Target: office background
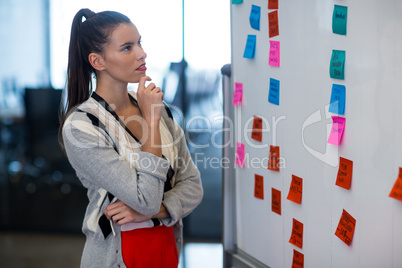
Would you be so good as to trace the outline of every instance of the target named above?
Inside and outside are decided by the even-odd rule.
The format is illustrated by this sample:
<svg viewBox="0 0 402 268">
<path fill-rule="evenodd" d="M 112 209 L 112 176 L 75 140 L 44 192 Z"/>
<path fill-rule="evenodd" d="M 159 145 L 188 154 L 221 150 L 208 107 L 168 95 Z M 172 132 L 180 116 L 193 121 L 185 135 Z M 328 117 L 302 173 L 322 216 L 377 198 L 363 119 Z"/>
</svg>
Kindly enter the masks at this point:
<svg viewBox="0 0 402 268">
<path fill-rule="evenodd" d="M 230 10 L 228 1 L 205 1 L 201 4 L 191 1 L 99 1 L 55 0 L 5 0 L 0 2 L 0 99 L 0 267 L 71 267 L 79 261 L 82 245 L 81 224 L 87 202 L 86 193 L 57 144 L 58 111 L 61 92 L 65 85 L 68 45 L 72 18 L 79 9 L 86 7 L 96 12 L 107 10 L 119 11 L 130 17 L 142 36 L 143 46 L 148 55 L 147 61 L 148 73 L 156 84 L 163 88 L 166 102 L 175 107 L 175 117 L 186 131 L 189 149 L 193 157 L 219 157 L 222 149 L 211 146 L 203 146 L 211 140 L 211 136 L 221 127 L 222 103 L 220 68 L 230 61 Z M 219 267 L 221 251 L 222 207 L 221 168 L 206 166 L 198 162 L 205 194 L 201 205 L 185 221 L 185 240 L 188 244 L 187 259 L 181 261 L 181 265 L 191 267 L 191 261 L 205 259 L 204 254 L 208 254 L 210 260 Z M 218 134 L 214 139 L 219 143 L 221 138 Z M 130 85 L 130 89 L 135 89 L 135 85 Z"/>
</svg>

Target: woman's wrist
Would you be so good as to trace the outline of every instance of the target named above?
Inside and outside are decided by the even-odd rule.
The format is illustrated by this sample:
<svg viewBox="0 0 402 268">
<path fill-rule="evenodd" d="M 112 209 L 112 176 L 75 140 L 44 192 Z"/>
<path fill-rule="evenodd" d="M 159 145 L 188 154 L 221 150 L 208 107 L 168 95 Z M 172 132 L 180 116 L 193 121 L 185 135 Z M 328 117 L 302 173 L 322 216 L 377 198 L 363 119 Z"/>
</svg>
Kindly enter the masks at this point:
<svg viewBox="0 0 402 268">
<path fill-rule="evenodd" d="M 153 218 L 161 219 L 170 217 L 170 215 L 165 206 L 162 204 L 160 207 L 160 208 L 159 212 L 155 215 L 154 214 Z"/>
<path fill-rule="evenodd" d="M 157 128 L 158 130 L 160 125 L 160 120 L 153 120 L 151 121 L 147 121 L 148 130 L 153 130 Z"/>
<path fill-rule="evenodd" d="M 161 142 L 160 129 L 159 124 L 151 125 L 148 124 L 148 129 L 147 133 L 143 139 L 141 140 L 142 144 L 141 151 L 145 151 L 153 154 L 159 157 L 162 157 L 162 147 Z"/>
</svg>

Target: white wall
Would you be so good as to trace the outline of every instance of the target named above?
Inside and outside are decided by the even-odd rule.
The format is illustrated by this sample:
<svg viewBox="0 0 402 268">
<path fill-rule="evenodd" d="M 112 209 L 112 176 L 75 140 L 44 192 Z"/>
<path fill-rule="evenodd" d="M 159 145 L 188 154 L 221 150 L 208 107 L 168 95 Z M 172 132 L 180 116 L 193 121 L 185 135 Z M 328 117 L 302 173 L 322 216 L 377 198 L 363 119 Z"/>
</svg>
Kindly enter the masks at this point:
<svg viewBox="0 0 402 268">
<path fill-rule="evenodd" d="M 242 250 L 271 267 L 291 267 L 294 248 L 304 254 L 305 267 L 402 267 L 402 261 L 402 203 L 388 196 L 397 178 L 402 163 L 401 114 L 401 86 L 402 2 L 389 0 L 330 1 L 314 0 L 295 0 L 279 1 L 279 36 L 268 39 L 267 1 L 252 0 L 239 5 L 232 5 L 232 82 L 243 82 L 245 105 L 236 109 L 236 141 L 246 143 L 246 152 L 253 158 L 263 159 L 268 156 L 268 147 L 256 149 L 256 145 L 278 145 L 286 166 L 279 173 L 262 168 L 236 168 L 237 206 L 237 246 Z M 340 147 L 327 144 L 328 133 L 326 128 L 332 125 L 328 108 L 333 83 L 346 85 L 345 131 Z M 334 234 L 344 208 L 356 219 L 356 228 L 350 248 Z M 340 156 L 354 161 L 351 190 L 346 190 L 335 185 L 338 168 L 337 163 Z M 333 35 L 331 26 L 334 4 L 348 6 L 347 36 Z M 245 123 L 254 115 L 266 118 L 265 130 L 269 122 L 270 132 L 263 133 L 262 144 L 250 139 L 250 133 L 244 134 L 242 129 L 251 127 Z M 345 80 L 330 79 L 329 71 L 332 49 L 346 51 L 345 70 Z M 303 197 L 300 205 L 287 200 L 292 174 L 303 178 Z M 304 224 L 303 249 L 298 248 L 289 243 L 293 217 Z M 269 40 L 281 41 L 281 64 L 280 68 L 268 66 Z M 268 103 L 269 77 L 280 80 L 280 106 Z M 257 35 L 257 43 L 254 60 L 244 59 L 243 54 L 248 33 Z M 251 28 L 248 20 L 252 4 L 261 6 L 261 30 L 257 31 Z M 282 216 L 271 211 L 271 187 L 282 191 Z M 264 200 L 254 199 L 254 174 L 264 175 Z M 303 124 L 311 120 L 313 115 L 321 116 L 320 120 L 306 127 L 302 140 Z M 274 128 L 273 118 L 277 119 L 283 116 L 287 117 Z M 318 154 L 313 155 L 306 147 L 314 149 Z"/>
</svg>

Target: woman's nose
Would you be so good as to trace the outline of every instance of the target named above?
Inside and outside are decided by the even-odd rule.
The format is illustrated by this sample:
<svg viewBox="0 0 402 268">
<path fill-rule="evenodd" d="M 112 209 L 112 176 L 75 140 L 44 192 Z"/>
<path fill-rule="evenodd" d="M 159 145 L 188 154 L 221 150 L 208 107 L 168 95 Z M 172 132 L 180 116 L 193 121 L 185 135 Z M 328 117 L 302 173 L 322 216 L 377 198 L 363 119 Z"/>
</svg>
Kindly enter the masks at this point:
<svg viewBox="0 0 402 268">
<path fill-rule="evenodd" d="M 143 49 L 142 47 L 138 47 L 137 50 L 138 60 L 144 60 L 147 56 L 147 55 Z"/>
</svg>

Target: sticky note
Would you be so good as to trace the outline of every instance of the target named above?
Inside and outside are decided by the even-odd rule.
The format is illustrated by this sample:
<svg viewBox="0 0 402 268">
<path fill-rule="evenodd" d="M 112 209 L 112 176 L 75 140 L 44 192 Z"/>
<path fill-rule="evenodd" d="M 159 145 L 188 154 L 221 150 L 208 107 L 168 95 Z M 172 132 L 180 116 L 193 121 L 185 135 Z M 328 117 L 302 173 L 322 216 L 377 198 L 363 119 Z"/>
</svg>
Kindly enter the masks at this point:
<svg viewBox="0 0 402 268">
<path fill-rule="evenodd" d="M 260 13 L 261 9 L 260 6 L 252 5 L 250 14 L 249 19 L 250 25 L 253 29 L 260 30 Z"/>
<path fill-rule="evenodd" d="M 346 6 L 334 5 L 334 8 L 332 22 L 332 29 L 333 33 L 341 35 L 346 35 L 347 29 L 346 27 L 347 23 L 347 12 L 348 8 Z"/>
<path fill-rule="evenodd" d="M 243 56 L 245 58 L 252 59 L 254 57 L 256 44 L 256 35 L 248 35 L 247 41 L 245 49 Z"/>
<path fill-rule="evenodd" d="M 304 268 L 304 254 L 301 253 L 294 249 L 292 265 L 292 268 Z"/>
<path fill-rule="evenodd" d="M 271 145 L 270 148 L 269 152 L 268 165 L 268 169 L 271 170 L 275 171 L 279 171 L 279 161 L 280 153 L 279 146 L 275 146 Z"/>
<path fill-rule="evenodd" d="M 278 9 L 278 0 L 268 0 L 268 9 Z"/>
<path fill-rule="evenodd" d="M 302 248 L 303 244 L 303 224 L 295 219 L 293 219 L 293 223 L 292 232 L 289 242 L 290 243 L 300 248 Z"/>
<path fill-rule="evenodd" d="M 330 77 L 335 79 L 339 79 L 343 80 L 344 78 L 344 69 L 345 55 L 345 51 L 337 50 L 333 50 L 331 58 L 330 67 Z"/>
<path fill-rule="evenodd" d="M 346 118 L 335 116 L 331 116 L 333 120 L 333 123 L 331 131 L 328 139 L 328 143 L 338 146 L 340 144 L 343 134 L 344 131 Z"/>
<path fill-rule="evenodd" d="M 245 145 L 242 143 L 237 142 L 237 146 L 235 160 L 235 164 L 240 166 L 243 167 L 244 167 L 245 163 Z"/>
<path fill-rule="evenodd" d="M 355 229 L 356 221 L 348 212 L 343 209 L 343 212 L 340 221 L 336 230 L 335 235 L 340 238 L 343 242 L 350 246 L 353 238 L 353 236 Z"/>
<path fill-rule="evenodd" d="M 237 106 L 242 104 L 243 94 L 243 84 L 241 83 L 235 82 L 235 88 L 233 97 L 232 104 Z"/>
<path fill-rule="evenodd" d="M 292 180 L 290 186 L 289 192 L 287 198 L 287 199 L 296 203 L 300 204 L 302 199 L 302 190 L 303 182 L 302 178 L 292 175 Z"/>
<path fill-rule="evenodd" d="M 253 139 L 261 142 L 262 140 L 262 118 L 257 116 L 254 116 L 253 123 L 253 130 L 252 128 L 251 138 Z"/>
<path fill-rule="evenodd" d="M 353 169 L 353 161 L 340 157 L 339 167 L 336 181 L 336 185 L 349 190 L 350 189 L 352 173 Z"/>
<path fill-rule="evenodd" d="M 280 35 L 279 34 L 279 29 L 278 16 L 278 12 L 276 9 L 275 11 L 268 13 L 269 29 L 269 38 Z"/>
<path fill-rule="evenodd" d="M 270 41 L 270 45 L 269 60 L 269 65 L 279 67 L 280 65 L 280 42 L 278 41 Z"/>
<path fill-rule="evenodd" d="M 280 215 L 281 215 L 281 191 L 278 190 L 274 188 L 272 188 L 271 195 L 271 207 L 272 211 Z"/>
<path fill-rule="evenodd" d="M 264 198 L 264 191 L 263 176 L 255 174 L 255 180 L 254 195 L 255 197 L 263 200 Z"/>
<path fill-rule="evenodd" d="M 391 191 L 389 196 L 396 199 L 400 201 L 402 201 L 402 168 L 399 168 L 399 175 Z"/>
<path fill-rule="evenodd" d="M 232 4 L 238 4 L 243 3 L 243 0 L 232 0 Z"/>
<path fill-rule="evenodd" d="M 268 101 L 273 104 L 279 105 L 280 87 L 280 81 L 272 78 L 270 78 L 270 82 L 269 91 Z"/>
<path fill-rule="evenodd" d="M 333 84 L 332 88 L 331 97 L 330 101 L 329 112 L 338 114 L 340 115 L 344 115 L 345 109 L 345 101 L 346 97 L 345 92 L 346 91 L 345 86 L 336 84 Z"/>
</svg>

